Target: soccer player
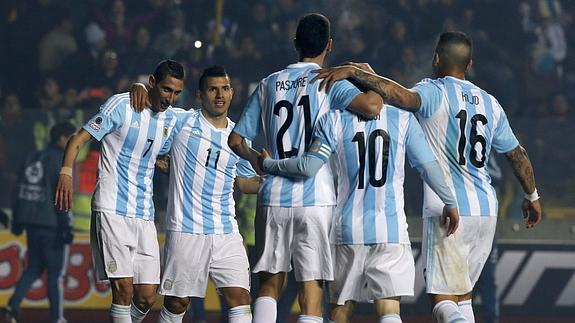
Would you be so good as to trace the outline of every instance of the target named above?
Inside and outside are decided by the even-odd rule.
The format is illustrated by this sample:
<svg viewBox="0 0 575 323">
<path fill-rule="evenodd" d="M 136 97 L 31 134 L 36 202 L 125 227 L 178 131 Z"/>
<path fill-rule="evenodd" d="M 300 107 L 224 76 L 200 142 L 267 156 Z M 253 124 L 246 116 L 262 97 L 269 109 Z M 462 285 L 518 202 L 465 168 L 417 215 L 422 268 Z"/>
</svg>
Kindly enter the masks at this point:
<svg viewBox="0 0 575 323">
<path fill-rule="evenodd" d="M 260 179 L 248 162 L 239 158 L 227 145 L 228 137 L 235 124 L 227 117 L 233 94 L 230 78 L 222 66 L 213 66 L 204 70 L 199 79 L 199 89 L 196 93 L 202 104 L 201 109 L 188 111 L 176 109 L 177 121 L 171 139 L 169 195 L 166 219 L 165 263 L 159 293 L 165 296 L 159 322 L 181 322 L 191 297 L 205 297 L 208 279 L 212 279 L 230 307 L 228 316 L 230 323 L 247 323 L 252 321 L 250 302 L 250 268 L 242 237 L 239 233 L 235 213 L 233 194 L 234 179 L 242 193 L 257 193 Z M 135 90 L 144 91 L 141 86 Z"/>
<path fill-rule="evenodd" d="M 91 244 L 94 264 L 99 280 L 110 280 L 112 292 L 111 319 L 115 323 L 141 322 L 156 299 L 156 290 L 160 280 L 159 248 L 154 220 L 154 207 L 152 198 L 154 166 L 158 155 L 168 153 L 168 139 L 176 122 L 176 117 L 170 106 L 182 91 L 184 82 L 184 70 L 181 64 L 171 60 L 164 60 L 158 64 L 153 74 L 149 78 L 149 96 L 150 108 L 136 114 L 130 106 L 129 92 L 113 95 L 101 106 L 100 111 L 87 122 L 82 129 L 69 140 L 64 155 L 55 200 L 59 209 L 70 210 L 72 201 L 72 169 L 79 150 L 92 137 L 102 142 L 98 171 L 98 180 L 92 200 Z"/>
<path fill-rule="evenodd" d="M 378 92 L 385 101 L 416 113 L 426 136 L 456 197 L 461 220 L 458 232 L 447 238 L 437 216 L 441 213 L 440 200 L 428 187 L 424 186 L 424 208 L 423 254 L 425 261 L 424 273 L 426 280 L 426 289 L 434 304 L 433 315 L 438 322 L 446 322 L 464 317 L 471 322 L 475 322 L 471 303 L 473 287 L 490 252 L 494 236 L 498 211 L 497 199 L 486 167 L 491 149 L 506 156 L 526 196 L 521 207 L 527 228 L 532 228 L 540 222 L 542 213 L 531 164 L 526 152 L 513 133 L 503 109 L 494 97 L 465 79 L 465 74 L 472 65 L 472 42 L 468 36 L 460 32 L 444 32 L 439 37 L 432 63 L 436 79 L 425 79 L 409 90 L 391 80 L 374 74 L 362 64 L 320 70 L 317 78 L 324 78 L 321 88 L 338 84 L 333 82 L 351 77 L 364 86 Z"/>
<path fill-rule="evenodd" d="M 380 322 L 385 323 L 401 322 L 400 313 L 400 297 L 413 295 L 415 266 L 407 229 L 407 222 L 403 207 L 404 203 L 403 193 L 404 163 L 406 154 L 412 166 L 417 168 L 425 180 L 441 198 L 443 204 L 443 220 L 448 226 L 446 235 L 451 235 L 456 230 L 459 217 L 457 212 L 455 198 L 446 183 L 441 169 L 423 134 L 422 129 L 413 115 L 386 104 L 377 118 L 368 120 L 346 111 L 334 110 L 320 118 L 314 132 L 313 142 L 306 154 L 296 159 L 273 160 L 269 158 L 263 160 L 264 171 L 277 175 L 306 177 L 314 175 L 324 164 L 329 163 L 330 155 L 335 152 L 338 178 L 336 211 L 330 234 L 333 255 L 335 278 L 330 284 L 331 304 L 330 319 L 336 322 L 350 322 L 355 302 L 373 301 Z M 267 156 L 267 151 L 262 151 L 263 158 Z"/>
<path fill-rule="evenodd" d="M 320 169 L 315 177 L 303 180 L 266 175 L 260 191 L 260 199 L 263 209 L 265 232 L 256 233 L 256 246 L 262 254 L 253 270 L 260 273 L 260 288 L 254 311 L 254 322 L 270 323 L 275 322 L 277 314 L 276 301 L 279 297 L 286 273 L 292 269 L 290 263 L 293 259 L 296 280 L 301 283 L 299 302 L 302 313 L 297 322 L 320 322 L 322 314 L 322 296 L 321 281 L 333 279 L 328 233 L 335 201 L 335 195 L 331 170 L 326 166 Z M 363 94 L 349 82 L 340 82 L 328 93 L 318 90 L 318 85 L 308 83 L 314 75 L 311 71 L 320 68 L 332 46 L 330 35 L 330 22 L 325 16 L 318 14 L 308 14 L 299 20 L 294 43 L 299 55 L 299 62 L 288 66 L 283 70 L 272 74 L 262 80 L 250 98 L 240 119 L 229 138 L 229 145 L 239 156 L 250 161 L 253 167 L 261 173 L 258 163 L 259 153 L 246 145 L 245 139 L 253 140 L 263 129 L 267 148 L 274 158 L 285 158 L 301 156 L 311 141 L 312 131 L 318 118 L 331 109 L 350 109 L 367 117 L 377 116 L 382 106 L 381 97 L 372 91 Z"/>
</svg>

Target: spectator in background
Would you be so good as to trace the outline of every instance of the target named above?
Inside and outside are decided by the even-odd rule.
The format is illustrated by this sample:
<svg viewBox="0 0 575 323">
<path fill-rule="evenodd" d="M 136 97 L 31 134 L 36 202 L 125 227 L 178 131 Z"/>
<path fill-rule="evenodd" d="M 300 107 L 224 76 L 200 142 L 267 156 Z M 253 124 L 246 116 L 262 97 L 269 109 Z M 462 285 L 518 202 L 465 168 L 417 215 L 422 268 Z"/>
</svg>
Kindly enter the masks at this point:
<svg viewBox="0 0 575 323">
<path fill-rule="evenodd" d="M 171 29 L 157 36 L 154 41 L 152 48 L 164 57 L 171 58 L 179 51 L 186 51 L 191 49 L 194 41 L 198 38 L 197 35 L 190 33 L 186 30 L 186 17 L 182 11 L 174 11 L 171 16 Z"/>
<path fill-rule="evenodd" d="M 133 44 L 124 55 L 127 67 L 126 72 L 132 77 L 138 77 L 141 70 L 141 66 L 151 66 L 160 59 L 161 54 L 151 47 L 151 35 L 147 26 L 140 26 L 137 30 Z"/>
<path fill-rule="evenodd" d="M 28 152 L 33 150 L 34 146 L 34 142 L 31 123 L 23 117 L 22 107 L 20 103 L 20 96 L 10 93 L 5 96 L 3 104 L 0 110 L 0 136 L 4 138 L 6 156 L 9 156 L 6 161 L 6 166 L 4 175 L 2 179 L 2 185 L 0 185 L 0 196 L 4 199 L 10 197 L 10 191 L 16 179 L 15 175 L 25 159 Z"/>
<path fill-rule="evenodd" d="M 38 50 L 39 67 L 41 72 L 46 73 L 55 71 L 63 65 L 61 64 L 65 61 L 66 57 L 74 53 L 79 49 L 73 33 L 74 31 L 74 27 L 71 18 L 63 13 L 57 24 L 45 35 L 41 38 Z"/>
<path fill-rule="evenodd" d="M 128 89 L 130 83 L 120 66 L 118 54 L 116 50 L 112 48 L 108 48 L 103 54 L 100 60 L 100 67 L 92 79 L 92 83 L 93 89 L 98 89 L 102 92 L 98 97 L 102 98 L 110 96 L 114 92 L 122 92 Z"/>
<path fill-rule="evenodd" d="M 19 174 L 18 188 L 13 207 L 13 215 L 12 232 L 17 235 L 21 234 L 23 229 L 27 231 L 28 264 L 16 286 L 13 294 L 4 310 L 4 316 L 12 322 L 20 320 L 20 304 L 33 283 L 46 271 L 48 275 L 47 287 L 50 306 L 50 323 L 61 323 L 66 322 L 63 316 L 63 280 L 67 263 L 69 246 L 73 239 L 71 220 L 71 212 L 58 210 L 54 207 L 54 199 L 63 153 L 68 140 L 75 131 L 75 127 L 68 123 L 61 123 L 54 126 L 50 131 L 50 145 L 44 150 L 31 152 Z"/>
</svg>

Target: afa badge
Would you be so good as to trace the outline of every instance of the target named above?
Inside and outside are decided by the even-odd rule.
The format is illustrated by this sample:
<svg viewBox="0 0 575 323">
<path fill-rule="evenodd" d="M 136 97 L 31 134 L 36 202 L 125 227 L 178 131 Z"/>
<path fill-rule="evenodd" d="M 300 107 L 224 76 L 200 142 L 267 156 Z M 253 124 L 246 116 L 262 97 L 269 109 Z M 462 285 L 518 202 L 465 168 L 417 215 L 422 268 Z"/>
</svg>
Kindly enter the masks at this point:
<svg viewBox="0 0 575 323">
<path fill-rule="evenodd" d="M 103 120 L 102 117 L 98 116 L 89 124 L 90 127 L 96 131 L 100 131 L 101 127 L 101 124 Z"/>
<path fill-rule="evenodd" d="M 168 126 L 164 126 L 163 131 L 163 136 L 164 138 L 168 137 L 169 129 L 169 127 Z"/>
</svg>

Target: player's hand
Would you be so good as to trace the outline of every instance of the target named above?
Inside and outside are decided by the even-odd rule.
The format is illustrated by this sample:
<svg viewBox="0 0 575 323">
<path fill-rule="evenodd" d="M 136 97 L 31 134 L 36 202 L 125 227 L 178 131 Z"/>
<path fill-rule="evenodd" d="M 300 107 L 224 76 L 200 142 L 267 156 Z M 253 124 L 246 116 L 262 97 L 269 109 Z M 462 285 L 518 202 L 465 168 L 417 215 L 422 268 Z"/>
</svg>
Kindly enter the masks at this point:
<svg viewBox="0 0 575 323">
<path fill-rule="evenodd" d="M 269 158 L 271 157 L 270 155 L 264 147 L 261 151 L 259 156 L 258 157 L 258 165 L 265 174 L 265 169 L 263 164 L 264 160 Z"/>
<path fill-rule="evenodd" d="M 375 72 L 372 68 L 369 63 L 359 63 L 351 62 L 347 62 L 342 65 L 348 65 L 353 66 L 361 70 L 365 71 L 369 73 L 375 74 Z"/>
<path fill-rule="evenodd" d="M 526 228 L 532 228 L 536 226 L 540 222 L 542 218 L 542 211 L 539 199 L 532 202 L 526 199 L 524 199 L 521 206 L 524 220 L 526 218 Z"/>
<path fill-rule="evenodd" d="M 145 85 L 141 83 L 135 83 L 131 85 L 130 94 L 130 102 L 132 106 L 136 112 L 141 112 L 146 107 L 150 107 L 151 105 L 149 98 L 147 89 Z"/>
<path fill-rule="evenodd" d="M 72 207 L 72 198 L 73 194 L 72 183 L 72 177 L 68 175 L 64 174 L 59 174 L 59 180 L 57 186 L 55 200 L 55 206 L 60 210 L 69 211 Z"/>
<path fill-rule="evenodd" d="M 318 92 L 325 88 L 325 92 L 329 92 L 330 89 L 334 82 L 346 79 L 352 76 L 354 71 L 356 67 L 348 65 L 346 66 L 341 66 L 329 68 L 324 68 L 311 71 L 314 73 L 319 73 L 309 83 L 313 83 L 318 80 L 322 80 L 318 88 Z"/>
<path fill-rule="evenodd" d="M 159 170 L 166 174 L 169 174 L 170 164 L 170 160 L 171 156 L 169 155 L 165 155 L 158 158 L 157 159 L 155 165 Z"/>
<path fill-rule="evenodd" d="M 454 233 L 455 233 L 458 227 L 460 217 L 458 211 L 457 207 L 451 208 L 444 206 L 441 221 L 441 225 L 447 228 L 446 229 L 447 236 L 449 236 Z"/>
</svg>

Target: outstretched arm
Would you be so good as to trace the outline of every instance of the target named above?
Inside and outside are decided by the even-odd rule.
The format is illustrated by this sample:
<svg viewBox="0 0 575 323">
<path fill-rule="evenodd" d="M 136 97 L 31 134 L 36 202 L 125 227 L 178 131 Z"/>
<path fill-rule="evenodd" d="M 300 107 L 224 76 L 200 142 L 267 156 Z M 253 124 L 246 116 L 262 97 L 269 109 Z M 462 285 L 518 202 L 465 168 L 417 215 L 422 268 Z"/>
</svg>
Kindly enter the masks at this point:
<svg viewBox="0 0 575 323">
<path fill-rule="evenodd" d="M 250 162 L 250 163 L 258 175 L 263 175 L 264 173 L 261 166 L 259 162 L 259 153 L 248 145 L 245 139 L 237 133 L 232 131 L 228 138 L 228 144 L 231 149 L 239 156 L 244 159 Z"/>
<path fill-rule="evenodd" d="M 515 176 L 518 180 L 525 194 L 525 198 L 522 204 L 522 209 L 523 217 L 527 220 L 526 225 L 527 228 L 531 228 L 537 225 L 541 220 L 542 216 L 542 212 L 538 194 L 536 189 L 534 175 L 532 166 L 526 151 L 520 144 L 517 147 L 505 154 L 513 170 Z"/>
<path fill-rule="evenodd" d="M 86 130 L 82 129 L 72 136 L 69 140 L 66 147 L 56 191 L 55 202 L 56 206 L 58 209 L 67 211 L 71 209 L 72 205 L 72 198 L 73 192 L 72 181 L 73 167 L 79 151 L 92 137 Z"/>
<path fill-rule="evenodd" d="M 335 81 L 351 78 L 359 82 L 362 86 L 379 94 L 385 103 L 392 104 L 412 112 L 419 110 L 421 103 L 421 99 L 418 93 L 408 89 L 392 80 L 375 74 L 367 64 L 349 63 L 340 67 L 324 68 L 314 71 L 319 74 L 310 81 L 313 82 L 322 79 L 319 89 L 325 87 L 328 91 Z"/>
<path fill-rule="evenodd" d="M 307 153 L 302 156 L 297 158 L 277 160 L 269 158 L 269 154 L 264 149 L 261 154 L 263 161 L 263 168 L 265 172 L 273 175 L 277 175 L 285 177 L 289 177 L 306 178 L 314 176 L 325 163 L 320 157 L 308 154 Z"/>
</svg>

